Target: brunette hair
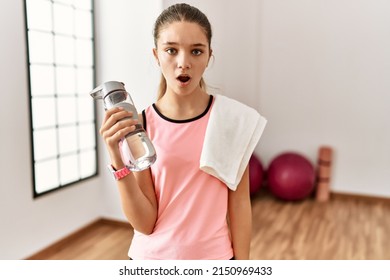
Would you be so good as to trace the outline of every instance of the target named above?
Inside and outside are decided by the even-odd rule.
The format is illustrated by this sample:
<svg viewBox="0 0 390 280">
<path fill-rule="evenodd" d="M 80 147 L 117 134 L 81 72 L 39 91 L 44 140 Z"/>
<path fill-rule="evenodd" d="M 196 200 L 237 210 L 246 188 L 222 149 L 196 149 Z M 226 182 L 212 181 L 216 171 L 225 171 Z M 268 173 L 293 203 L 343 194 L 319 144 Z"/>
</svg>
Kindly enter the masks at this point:
<svg viewBox="0 0 390 280">
<path fill-rule="evenodd" d="M 167 25 L 175 22 L 186 21 L 184 22 L 196 23 L 202 28 L 207 38 L 210 49 L 211 44 L 212 32 L 211 25 L 206 15 L 197 8 L 184 3 L 178 3 L 180 4 L 175 4 L 169 7 L 162 12 L 156 20 L 153 33 L 155 46 L 157 49 L 157 42 L 161 29 Z M 160 84 L 159 86 L 157 99 L 160 99 L 164 95 L 167 88 L 165 77 L 161 74 Z M 202 78 L 200 82 L 200 86 L 202 89 L 206 89 L 206 85 L 203 78 Z"/>
</svg>

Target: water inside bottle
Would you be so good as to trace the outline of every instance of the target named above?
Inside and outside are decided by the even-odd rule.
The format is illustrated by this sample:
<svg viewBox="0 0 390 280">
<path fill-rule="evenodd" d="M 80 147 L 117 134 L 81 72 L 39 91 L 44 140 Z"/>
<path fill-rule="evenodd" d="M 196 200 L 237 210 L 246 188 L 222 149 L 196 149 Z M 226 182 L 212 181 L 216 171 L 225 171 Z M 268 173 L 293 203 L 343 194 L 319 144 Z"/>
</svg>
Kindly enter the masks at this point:
<svg viewBox="0 0 390 280">
<path fill-rule="evenodd" d="M 155 162 L 156 158 L 156 154 L 153 147 L 149 143 L 145 141 L 146 134 L 142 131 L 135 132 L 128 135 L 120 142 L 120 150 L 122 159 L 127 168 L 133 171 L 141 171 L 149 167 Z"/>
</svg>

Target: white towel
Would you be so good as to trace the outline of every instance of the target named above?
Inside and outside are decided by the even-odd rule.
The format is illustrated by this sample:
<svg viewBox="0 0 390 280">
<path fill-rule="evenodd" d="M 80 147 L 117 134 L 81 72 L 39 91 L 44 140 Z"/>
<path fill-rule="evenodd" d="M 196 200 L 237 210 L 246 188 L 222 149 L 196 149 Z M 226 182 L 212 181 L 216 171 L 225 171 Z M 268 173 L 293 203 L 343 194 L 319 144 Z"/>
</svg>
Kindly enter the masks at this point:
<svg viewBox="0 0 390 280">
<path fill-rule="evenodd" d="M 254 109 L 235 100 L 222 95 L 216 95 L 207 127 L 200 160 L 200 169 L 224 182 L 231 190 L 235 191 L 240 181 L 251 156 L 266 126 L 267 120 L 263 117 Z"/>
</svg>

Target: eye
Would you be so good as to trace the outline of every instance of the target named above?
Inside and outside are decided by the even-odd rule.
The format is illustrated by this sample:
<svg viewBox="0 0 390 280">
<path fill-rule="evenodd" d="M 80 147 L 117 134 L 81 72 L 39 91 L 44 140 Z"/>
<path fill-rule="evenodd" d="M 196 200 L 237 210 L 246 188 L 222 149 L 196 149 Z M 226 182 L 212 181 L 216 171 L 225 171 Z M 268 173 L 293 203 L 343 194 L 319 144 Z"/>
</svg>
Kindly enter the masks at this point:
<svg viewBox="0 0 390 280">
<path fill-rule="evenodd" d="M 192 49 L 192 54 L 196 56 L 198 56 L 202 54 L 204 52 L 202 50 L 198 49 L 194 49 L 193 51 Z"/>
<path fill-rule="evenodd" d="M 173 48 L 170 48 L 166 49 L 166 52 L 171 55 L 173 55 L 177 53 L 177 50 Z"/>
</svg>

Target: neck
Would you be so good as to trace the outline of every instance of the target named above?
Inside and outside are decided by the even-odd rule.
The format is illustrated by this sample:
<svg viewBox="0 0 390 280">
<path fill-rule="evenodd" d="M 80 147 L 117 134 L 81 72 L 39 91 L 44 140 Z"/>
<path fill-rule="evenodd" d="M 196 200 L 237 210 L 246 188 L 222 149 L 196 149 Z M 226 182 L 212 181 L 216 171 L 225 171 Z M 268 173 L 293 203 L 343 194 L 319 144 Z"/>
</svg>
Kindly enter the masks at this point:
<svg viewBox="0 0 390 280">
<path fill-rule="evenodd" d="M 209 100 L 209 96 L 206 92 L 199 88 L 197 91 L 187 95 L 181 95 L 171 92 L 167 91 L 161 99 L 156 102 L 156 106 L 163 115 L 172 119 L 181 120 L 194 118 L 204 112 L 207 107 Z"/>
</svg>

